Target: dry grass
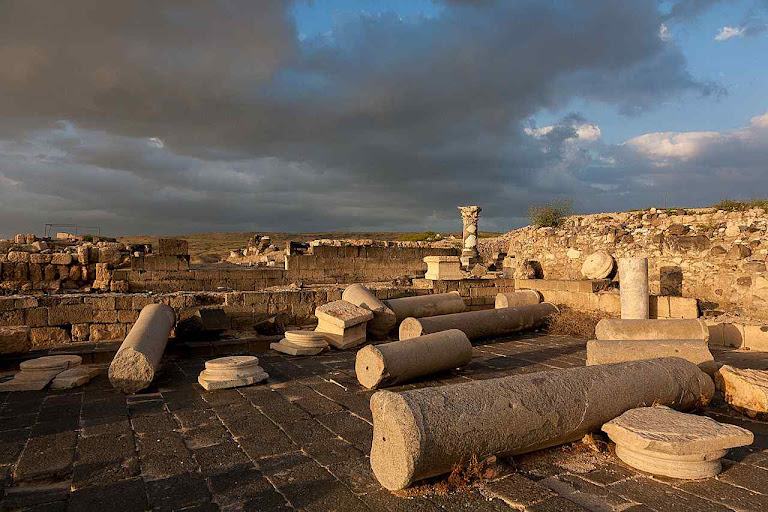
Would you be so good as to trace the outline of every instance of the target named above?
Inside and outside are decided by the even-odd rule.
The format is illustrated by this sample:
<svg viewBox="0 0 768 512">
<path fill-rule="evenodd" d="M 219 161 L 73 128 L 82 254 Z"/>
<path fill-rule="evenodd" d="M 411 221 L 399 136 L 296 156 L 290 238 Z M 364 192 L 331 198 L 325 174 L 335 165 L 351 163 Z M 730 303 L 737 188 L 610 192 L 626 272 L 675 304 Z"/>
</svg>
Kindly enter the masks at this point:
<svg viewBox="0 0 768 512">
<path fill-rule="evenodd" d="M 547 325 L 547 332 L 550 334 L 568 336 L 584 339 L 594 339 L 595 335 L 595 326 L 606 315 L 602 314 L 600 315 L 593 313 L 580 311 L 568 308 L 564 306 L 560 306 L 560 312 L 553 315 L 549 318 Z"/>
</svg>

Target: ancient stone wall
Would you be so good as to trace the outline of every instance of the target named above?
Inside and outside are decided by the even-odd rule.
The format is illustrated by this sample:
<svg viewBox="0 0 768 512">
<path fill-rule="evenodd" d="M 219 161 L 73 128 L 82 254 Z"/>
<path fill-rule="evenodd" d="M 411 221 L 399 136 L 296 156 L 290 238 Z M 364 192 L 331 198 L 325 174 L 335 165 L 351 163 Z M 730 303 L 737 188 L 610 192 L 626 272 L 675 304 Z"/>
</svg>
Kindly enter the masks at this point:
<svg viewBox="0 0 768 512">
<path fill-rule="evenodd" d="M 530 226 L 512 232 L 498 239 L 482 241 L 481 250 L 486 257 L 493 251 L 505 248 L 518 261 L 531 260 L 541 279 L 582 279 L 580 271 L 584 259 L 593 252 L 604 249 L 616 258 L 630 256 L 648 256 L 651 293 L 658 295 L 680 296 L 698 299 L 701 311 L 708 316 L 726 313 L 759 320 L 768 319 L 768 275 L 766 271 L 768 215 L 763 209 L 735 212 L 716 211 L 709 209 L 664 211 L 653 210 L 568 217 L 559 228 L 537 228 Z"/>
</svg>

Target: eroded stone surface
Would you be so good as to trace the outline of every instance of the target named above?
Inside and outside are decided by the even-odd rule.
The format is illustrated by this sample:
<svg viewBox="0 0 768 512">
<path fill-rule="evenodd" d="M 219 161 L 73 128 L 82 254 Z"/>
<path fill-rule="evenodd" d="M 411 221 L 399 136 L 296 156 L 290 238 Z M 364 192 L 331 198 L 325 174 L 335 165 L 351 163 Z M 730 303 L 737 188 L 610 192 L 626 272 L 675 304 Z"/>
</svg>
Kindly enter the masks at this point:
<svg viewBox="0 0 768 512">
<path fill-rule="evenodd" d="M 373 318 L 373 313 L 366 309 L 355 305 L 344 300 L 338 300 L 316 307 L 315 314 L 319 321 L 326 322 L 333 325 L 344 328 L 351 327 L 370 320 Z"/>
<path fill-rule="evenodd" d="M 269 376 L 258 364 L 258 359 L 254 356 L 230 356 L 226 357 L 218 358 L 206 362 L 206 369 L 198 376 L 198 381 L 203 388 L 207 390 L 212 390 L 230 388 L 251 385 L 266 380 Z"/>
<path fill-rule="evenodd" d="M 613 271 L 615 267 L 615 260 L 610 254 L 605 251 L 599 251 L 589 255 L 585 260 L 581 268 L 581 272 L 584 277 L 588 279 L 603 279 L 608 277 Z"/>
<path fill-rule="evenodd" d="M 720 423 L 711 418 L 678 412 L 665 406 L 634 408 L 602 426 L 602 428 L 616 444 L 616 455 L 626 463 L 640 470 L 673 478 L 688 479 L 708 478 L 717 475 L 721 470 L 720 458 L 726 454 L 729 448 L 748 445 L 754 441 L 753 433 L 738 426 Z"/>
<path fill-rule="evenodd" d="M 55 377 L 51 383 L 51 389 L 68 389 L 81 386 L 87 383 L 101 372 L 96 368 L 84 366 L 78 366 L 76 367 L 65 370 L 57 375 Z"/>
<path fill-rule="evenodd" d="M 294 344 L 294 343 L 286 339 L 282 339 L 279 343 L 270 343 L 270 349 L 289 355 L 298 356 L 305 356 L 320 354 L 327 347 L 308 347 Z"/>
<path fill-rule="evenodd" d="M 56 356 L 46 356 L 25 361 L 20 364 L 20 368 L 23 372 L 38 371 L 60 370 L 61 371 L 80 365 L 82 361 L 82 357 L 75 355 L 58 355 Z"/>
<path fill-rule="evenodd" d="M 289 341 L 294 345 L 309 348 L 324 348 L 328 346 L 327 338 L 326 335 L 320 332 L 300 330 L 285 331 L 285 339 Z"/>
<path fill-rule="evenodd" d="M 740 369 L 724 364 L 715 375 L 717 386 L 722 392 L 726 401 L 732 406 L 752 416 L 768 413 L 768 370 Z"/>
</svg>

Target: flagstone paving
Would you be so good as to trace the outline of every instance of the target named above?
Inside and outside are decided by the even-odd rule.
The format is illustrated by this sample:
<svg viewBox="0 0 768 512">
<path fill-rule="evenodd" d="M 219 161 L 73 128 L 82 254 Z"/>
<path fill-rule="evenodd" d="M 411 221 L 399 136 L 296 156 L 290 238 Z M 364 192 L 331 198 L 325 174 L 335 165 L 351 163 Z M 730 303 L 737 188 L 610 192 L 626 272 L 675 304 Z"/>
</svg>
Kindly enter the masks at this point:
<svg viewBox="0 0 768 512">
<path fill-rule="evenodd" d="M 429 491 L 435 486 L 398 496 L 381 488 L 372 475 L 368 458 L 372 433 L 369 392 L 358 385 L 354 375 L 354 352 L 333 352 L 311 357 L 292 357 L 266 352 L 254 352 L 271 378 L 263 385 L 207 392 L 196 381 L 205 359 L 170 357 L 152 387 L 139 394 L 126 396 L 112 389 L 104 373 L 80 389 L 0 393 L 0 510 L 258 510 L 357 511 L 525 510 L 536 511 L 603 510 L 647 511 L 768 510 L 768 424 L 739 415 L 719 400 L 705 413 L 717 420 L 742 426 L 755 433 L 754 445 L 731 451 L 724 460 L 724 471 L 719 477 L 700 481 L 686 481 L 653 477 L 630 468 L 606 451 L 591 450 L 583 442 L 498 461 L 497 473 L 483 482 L 443 495 Z M 433 386 L 509 375 L 585 365 L 585 340 L 532 334 L 477 344 L 470 366 L 394 389 Z M 752 354 L 721 352 L 715 358 L 723 362 L 757 361 Z"/>
</svg>

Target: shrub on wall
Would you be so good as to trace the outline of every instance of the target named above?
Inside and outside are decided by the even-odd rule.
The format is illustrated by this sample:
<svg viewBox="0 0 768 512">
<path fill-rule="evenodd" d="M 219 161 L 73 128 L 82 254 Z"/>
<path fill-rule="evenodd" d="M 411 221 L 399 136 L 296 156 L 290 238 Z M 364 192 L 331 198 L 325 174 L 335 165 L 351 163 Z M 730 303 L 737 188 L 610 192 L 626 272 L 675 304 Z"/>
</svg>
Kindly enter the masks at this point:
<svg viewBox="0 0 768 512">
<path fill-rule="evenodd" d="M 529 209 L 529 218 L 531 223 L 538 227 L 556 227 L 560 225 L 565 217 L 570 213 L 572 205 L 571 200 L 559 200 L 540 205 L 532 205 Z"/>
</svg>

